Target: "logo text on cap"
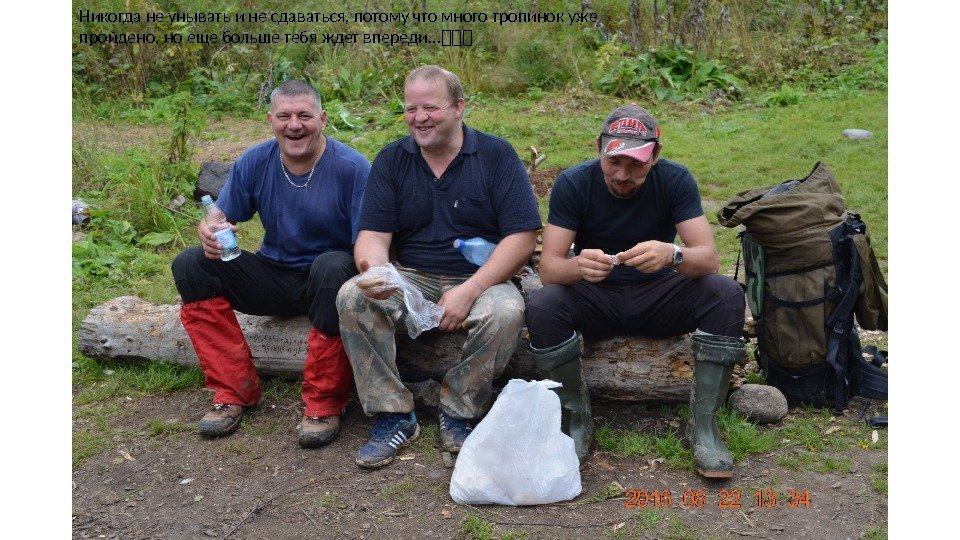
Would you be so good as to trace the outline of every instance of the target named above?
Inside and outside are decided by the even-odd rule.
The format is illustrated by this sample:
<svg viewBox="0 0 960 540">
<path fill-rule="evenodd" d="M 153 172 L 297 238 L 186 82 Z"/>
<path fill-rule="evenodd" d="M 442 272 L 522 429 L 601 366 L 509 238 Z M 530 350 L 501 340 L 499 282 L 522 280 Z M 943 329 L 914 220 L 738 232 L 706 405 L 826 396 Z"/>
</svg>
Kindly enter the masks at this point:
<svg viewBox="0 0 960 540">
<path fill-rule="evenodd" d="M 650 131 L 640 120 L 633 118 L 623 118 L 611 123 L 609 130 L 610 134 L 620 134 L 643 135 Z"/>
</svg>

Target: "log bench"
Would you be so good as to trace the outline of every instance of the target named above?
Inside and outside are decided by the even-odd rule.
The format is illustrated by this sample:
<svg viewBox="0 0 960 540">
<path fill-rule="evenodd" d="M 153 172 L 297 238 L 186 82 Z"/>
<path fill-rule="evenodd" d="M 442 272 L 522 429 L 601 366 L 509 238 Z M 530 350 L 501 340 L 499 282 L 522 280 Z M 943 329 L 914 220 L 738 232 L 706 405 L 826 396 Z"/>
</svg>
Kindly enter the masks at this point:
<svg viewBox="0 0 960 540">
<path fill-rule="evenodd" d="M 600 340 L 585 340 L 583 359 L 584 376 L 593 396 L 615 400 L 673 402 L 686 402 L 689 398 L 693 361 L 688 336 L 660 339 L 624 336 Z M 83 321 L 78 334 L 78 349 L 91 358 L 139 361 L 167 361 L 194 367 L 198 362 L 194 349 L 179 319 L 179 305 L 150 303 L 132 295 L 110 300 L 92 309 Z M 237 313 L 237 318 L 250 346 L 255 367 L 263 373 L 298 377 L 302 372 L 310 323 L 306 317 L 283 318 L 254 316 Z M 397 336 L 398 366 L 402 380 L 409 382 L 440 379 L 458 357 L 466 331 L 444 332 L 435 330 L 423 334 L 414 341 L 404 333 Z M 504 376 L 530 379 L 535 378 L 525 336 L 504 372 Z M 731 383 L 731 389 L 738 388 L 744 381 L 738 366 Z"/>
</svg>

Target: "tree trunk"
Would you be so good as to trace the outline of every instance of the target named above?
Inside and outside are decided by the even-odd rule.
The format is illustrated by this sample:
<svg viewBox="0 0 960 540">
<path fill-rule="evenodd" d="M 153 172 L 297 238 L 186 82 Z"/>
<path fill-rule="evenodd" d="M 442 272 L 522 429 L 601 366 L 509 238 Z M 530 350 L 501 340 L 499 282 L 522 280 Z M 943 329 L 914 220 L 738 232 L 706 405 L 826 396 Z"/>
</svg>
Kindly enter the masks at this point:
<svg viewBox="0 0 960 540">
<path fill-rule="evenodd" d="M 689 336 L 661 339 L 653 339 L 626 336 L 585 342 L 583 360 L 584 375 L 593 396 L 618 400 L 641 401 L 682 402 L 688 400 L 693 366 Z M 189 366 L 197 365 L 198 361 L 193 347 L 179 320 L 179 305 L 156 305 L 131 296 L 113 299 L 94 308 L 84 320 L 78 334 L 79 352 L 94 358 L 124 360 L 162 360 Z M 238 313 L 237 317 L 252 351 L 254 364 L 261 372 L 294 376 L 301 373 L 307 348 L 307 335 L 311 324 L 306 317 L 284 318 L 252 316 Z M 466 332 L 433 332 L 424 333 L 415 341 L 404 334 L 397 336 L 398 363 L 404 381 L 439 380 L 459 356 Z M 524 338 L 504 374 L 509 377 L 536 378 Z M 736 388 L 743 384 L 737 368 L 731 387 Z"/>
</svg>

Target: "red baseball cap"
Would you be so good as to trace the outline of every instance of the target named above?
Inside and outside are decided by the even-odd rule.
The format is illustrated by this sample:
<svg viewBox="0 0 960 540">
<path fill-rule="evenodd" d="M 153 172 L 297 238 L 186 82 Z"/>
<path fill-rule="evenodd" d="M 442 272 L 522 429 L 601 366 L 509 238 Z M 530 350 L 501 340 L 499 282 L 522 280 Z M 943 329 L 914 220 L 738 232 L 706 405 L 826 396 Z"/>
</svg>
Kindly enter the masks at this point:
<svg viewBox="0 0 960 540">
<path fill-rule="evenodd" d="M 626 155 L 643 162 L 649 161 L 659 141 L 660 129 L 657 120 L 646 110 L 635 104 L 618 107 L 610 113 L 602 126 L 600 137 L 600 152 L 602 156 Z"/>
</svg>

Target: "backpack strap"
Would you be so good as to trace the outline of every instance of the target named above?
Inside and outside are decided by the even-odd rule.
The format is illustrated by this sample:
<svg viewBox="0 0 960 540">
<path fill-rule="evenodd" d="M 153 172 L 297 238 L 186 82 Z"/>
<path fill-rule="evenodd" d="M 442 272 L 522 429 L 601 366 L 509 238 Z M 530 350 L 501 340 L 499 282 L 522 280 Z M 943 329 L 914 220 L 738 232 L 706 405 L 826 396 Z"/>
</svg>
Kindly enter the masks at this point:
<svg viewBox="0 0 960 540">
<path fill-rule="evenodd" d="M 827 352 L 826 363 L 833 369 L 836 380 L 834 402 L 834 414 L 841 414 L 846 403 L 846 394 L 851 339 L 857 339 L 856 348 L 859 352 L 859 339 L 853 331 L 853 309 L 859 294 L 859 286 L 862 279 L 859 253 L 854 245 L 852 235 L 858 233 L 856 227 L 847 220 L 838 232 L 843 235 L 834 245 L 834 255 L 837 261 L 837 271 L 836 288 L 839 293 L 840 298 L 830 317 L 825 322 L 827 341 Z M 842 275 L 845 268 L 847 275 Z"/>
</svg>

